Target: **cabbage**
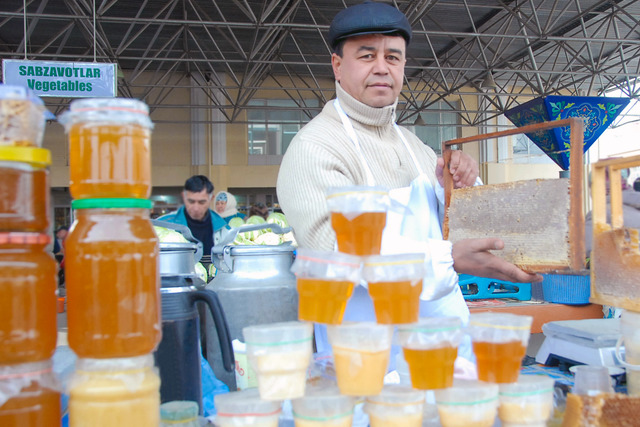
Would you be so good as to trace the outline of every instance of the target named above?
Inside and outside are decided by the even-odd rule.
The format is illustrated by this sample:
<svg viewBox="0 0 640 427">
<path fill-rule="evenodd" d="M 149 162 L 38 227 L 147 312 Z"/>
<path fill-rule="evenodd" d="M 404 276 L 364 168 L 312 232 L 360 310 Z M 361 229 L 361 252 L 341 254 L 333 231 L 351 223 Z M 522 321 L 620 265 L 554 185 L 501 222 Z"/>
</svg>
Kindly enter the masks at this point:
<svg viewBox="0 0 640 427">
<path fill-rule="evenodd" d="M 260 230 L 255 230 L 242 233 L 247 240 L 255 241 L 256 238 L 262 234 L 271 231 L 270 229 L 262 229 Z M 265 224 L 266 220 L 260 216 L 255 215 L 248 218 L 245 225 L 254 225 Z M 248 244 L 253 244 L 252 242 Z"/>
<path fill-rule="evenodd" d="M 282 243 L 289 242 L 294 246 L 298 246 L 297 242 L 293 234 L 293 232 L 289 232 L 282 235 Z"/>
<path fill-rule="evenodd" d="M 248 237 L 250 233 L 238 233 L 232 244 L 237 245 L 253 245 L 253 244 L 252 240 Z"/>
<path fill-rule="evenodd" d="M 183 243 L 190 243 L 180 232 L 170 229 L 158 226 L 154 226 L 155 230 L 160 242 Z"/>
<path fill-rule="evenodd" d="M 208 280 L 208 278 L 207 271 L 205 267 L 199 262 L 198 261 L 195 265 L 195 270 L 198 277 L 202 279 L 206 284 Z"/>
<path fill-rule="evenodd" d="M 285 228 L 289 226 L 288 222 L 284 214 L 277 212 L 272 212 L 267 218 L 266 222 L 276 224 L 283 228 Z"/>
<path fill-rule="evenodd" d="M 242 226 L 246 224 L 245 223 L 243 219 L 239 217 L 235 217 L 231 219 L 228 224 L 230 228 L 237 228 Z"/>
<path fill-rule="evenodd" d="M 267 222 L 263 217 L 256 215 L 252 215 L 254 216 L 250 216 L 246 221 L 246 224 L 249 225 L 254 225 L 263 224 Z"/>
<path fill-rule="evenodd" d="M 279 245 L 280 243 L 280 236 L 272 232 L 267 232 L 257 236 L 254 240 L 254 244 L 259 245 Z"/>
<path fill-rule="evenodd" d="M 210 264 L 209 267 L 209 276 L 210 278 L 214 278 L 216 276 L 217 272 L 217 270 L 214 264 Z"/>
</svg>

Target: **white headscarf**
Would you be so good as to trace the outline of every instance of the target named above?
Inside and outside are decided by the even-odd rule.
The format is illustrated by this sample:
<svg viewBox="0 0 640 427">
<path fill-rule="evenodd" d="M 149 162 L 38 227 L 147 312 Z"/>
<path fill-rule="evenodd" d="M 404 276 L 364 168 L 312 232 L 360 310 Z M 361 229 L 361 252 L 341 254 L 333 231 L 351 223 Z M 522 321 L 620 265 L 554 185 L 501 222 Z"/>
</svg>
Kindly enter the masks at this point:
<svg viewBox="0 0 640 427">
<path fill-rule="evenodd" d="M 237 202 L 235 198 L 231 193 L 225 191 L 221 191 L 216 194 L 214 201 L 214 208 L 217 201 L 221 200 L 226 202 L 225 210 L 221 213 L 216 212 L 223 218 L 224 218 L 238 214 L 237 206 Z"/>
</svg>

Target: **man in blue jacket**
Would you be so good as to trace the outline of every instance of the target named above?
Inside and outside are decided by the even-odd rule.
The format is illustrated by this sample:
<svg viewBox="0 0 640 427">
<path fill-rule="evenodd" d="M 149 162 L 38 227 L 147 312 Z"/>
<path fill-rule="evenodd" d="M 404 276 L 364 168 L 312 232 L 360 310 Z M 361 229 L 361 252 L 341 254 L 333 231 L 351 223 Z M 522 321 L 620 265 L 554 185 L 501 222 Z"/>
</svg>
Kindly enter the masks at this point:
<svg viewBox="0 0 640 427">
<path fill-rule="evenodd" d="M 188 227 L 195 238 L 202 242 L 203 246 L 203 255 L 211 255 L 211 249 L 220 239 L 228 228 L 225 220 L 215 212 L 209 208 L 213 195 L 214 187 L 210 180 L 204 175 L 195 175 L 186 180 L 182 194 L 184 204 L 175 212 L 170 213 L 158 218 L 160 220 L 185 225 Z"/>
</svg>

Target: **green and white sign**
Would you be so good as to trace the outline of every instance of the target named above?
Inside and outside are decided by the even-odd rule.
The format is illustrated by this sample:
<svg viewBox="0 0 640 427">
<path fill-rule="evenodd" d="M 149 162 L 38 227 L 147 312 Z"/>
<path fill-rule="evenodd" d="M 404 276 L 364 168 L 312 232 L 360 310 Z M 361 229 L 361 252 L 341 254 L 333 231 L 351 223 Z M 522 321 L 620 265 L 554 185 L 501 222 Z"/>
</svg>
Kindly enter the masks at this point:
<svg viewBox="0 0 640 427">
<path fill-rule="evenodd" d="M 46 61 L 16 60 L 3 59 L 2 63 L 3 73 L 3 83 L 24 86 L 32 90 L 38 95 L 44 97 L 66 97 L 71 98 L 94 97 L 115 97 L 117 92 L 116 64 L 72 62 Z"/>
</svg>

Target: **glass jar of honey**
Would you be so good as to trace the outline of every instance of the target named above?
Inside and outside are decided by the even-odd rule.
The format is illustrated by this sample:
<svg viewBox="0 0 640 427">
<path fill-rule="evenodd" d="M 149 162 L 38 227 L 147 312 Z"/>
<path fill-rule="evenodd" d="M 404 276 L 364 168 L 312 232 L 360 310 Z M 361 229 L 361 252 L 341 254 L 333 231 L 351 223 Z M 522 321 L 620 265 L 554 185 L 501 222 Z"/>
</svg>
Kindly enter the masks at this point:
<svg viewBox="0 0 640 427">
<path fill-rule="evenodd" d="M 47 426 L 60 426 L 61 412 L 60 388 L 52 371 L 52 363 L 50 359 L 45 361 L 12 365 L 0 365 L 0 425 L 4 427 Z"/>
<path fill-rule="evenodd" d="M 152 354 L 138 357 L 113 359 L 77 359 L 76 370 L 69 382 L 69 418 L 70 426 L 113 427 L 156 426 L 160 425 L 160 379 L 156 371 Z"/>
<path fill-rule="evenodd" d="M 52 256 L 45 248 L 51 240 L 48 234 L 20 232 L 1 232 L 0 237 L 0 309 L 0 365 L 41 361 L 52 357 L 56 344 L 57 335 L 56 320 L 56 305 L 57 269 L 55 261 Z"/>
<path fill-rule="evenodd" d="M 51 162 L 50 151 L 42 148 L 0 146 L 0 231 L 24 231 L 47 232 L 50 224 L 50 210 L 49 206 L 50 194 L 50 187 L 48 166 Z"/>
<path fill-rule="evenodd" d="M 153 125 L 149 117 L 147 105 L 140 100 L 117 98 L 79 99 L 71 103 L 70 111 L 59 117 L 69 136 L 70 193 L 75 199 L 94 198 L 116 198 L 120 197 L 145 198 L 150 196 L 151 180 L 150 137 Z"/>
<path fill-rule="evenodd" d="M 143 199 L 84 199 L 71 202 L 76 217 L 65 243 L 65 264 L 67 295 L 68 340 L 71 348 L 80 358 L 113 358 L 139 356 L 154 351 L 161 339 L 159 255 L 159 242 L 149 218 L 151 201 Z"/>
</svg>

